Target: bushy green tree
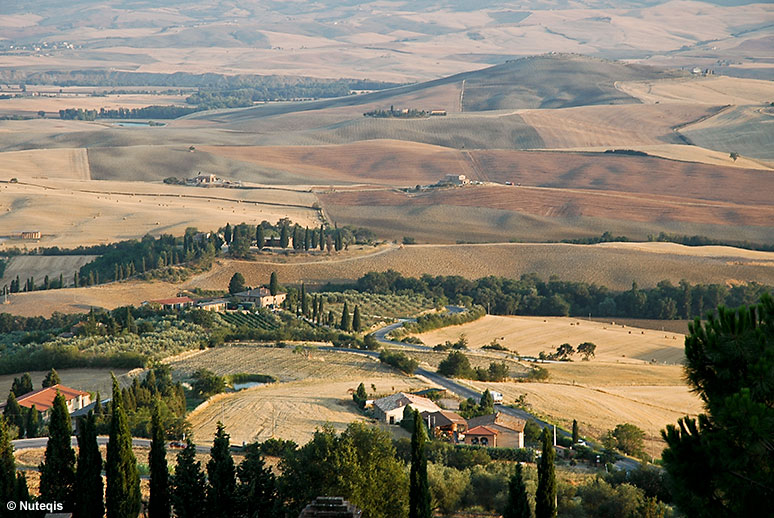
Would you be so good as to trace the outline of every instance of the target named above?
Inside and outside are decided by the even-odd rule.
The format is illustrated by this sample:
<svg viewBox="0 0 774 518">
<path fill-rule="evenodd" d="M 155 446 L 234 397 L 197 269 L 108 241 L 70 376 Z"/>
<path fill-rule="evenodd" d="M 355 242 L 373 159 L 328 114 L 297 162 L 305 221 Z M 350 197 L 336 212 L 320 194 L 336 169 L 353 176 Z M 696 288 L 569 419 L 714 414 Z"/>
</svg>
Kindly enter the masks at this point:
<svg viewBox="0 0 774 518">
<path fill-rule="evenodd" d="M 152 418 L 151 422 L 152 434 L 151 447 L 149 452 L 148 461 L 150 472 L 150 494 L 148 506 L 148 518 L 169 518 L 171 511 L 171 507 L 169 491 L 169 473 L 166 458 L 165 434 L 161 423 L 160 410 L 160 401 L 157 397 L 152 408 Z"/>
<path fill-rule="evenodd" d="M 431 498 L 428 481 L 427 469 L 426 444 L 428 440 L 427 434 L 427 430 L 422 420 L 419 412 L 415 409 L 414 414 L 414 428 L 411 441 L 411 461 L 409 495 L 409 518 L 431 518 L 432 514 L 431 507 Z"/>
<path fill-rule="evenodd" d="M 548 428 L 544 428 L 541 438 L 542 448 L 542 454 L 538 464 L 538 484 L 535 498 L 536 504 L 536 518 L 556 518 L 557 514 L 557 486 L 554 463 L 555 461 L 555 451 L 553 446 Z"/>
<path fill-rule="evenodd" d="M 122 395 L 117 380 L 114 375 L 112 379 L 113 385 L 111 407 L 111 414 L 106 464 L 106 518 L 136 518 L 141 506 L 140 482 L 136 459 L 132 449 L 132 438 L 128 425 Z"/>
<path fill-rule="evenodd" d="M 235 272 L 232 276 L 230 280 L 228 289 L 230 294 L 234 295 L 240 292 L 245 291 L 245 281 L 244 276 L 239 272 Z"/>
<path fill-rule="evenodd" d="M 494 409 L 494 399 L 492 395 L 487 388 L 482 395 L 479 404 L 483 412 L 487 414 L 493 413 Z"/>
<path fill-rule="evenodd" d="M 102 460 L 97 441 L 96 421 L 93 412 L 89 412 L 86 416 L 81 418 L 79 422 L 78 439 L 78 456 L 75 487 L 75 515 L 79 518 L 102 518 L 104 514 L 102 464 Z"/>
<path fill-rule="evenodd" d="M 186 447 L 178 453 L 175 473 L 172 479 L 171 498 L 176 518 L 203 518 L 208 516 L 206 502 L 206 479 L 200 462 L 196 460 L 196 448 L 189 435 Z"/>
<path fill-rule="evenodd" d="M 531 518 L 532 514 L 526 489 L 526 486 L 523 479 L 522 467 L 520 463 L 516 463 L 514 472 L 509 481 L 509 492 L 507 505 L 503 512 L 503 518 Z"/>
<path fill-rule="evenodd" d="M 644 451 L 644 440 L 645 432 L 633 424 L 627 423 L 616 425 L 615 429 L 610 434 L 615 438 L 615 442 L 614 446 L 619 450 L 630 455 L 642 455 Z"/>
<path fill-rule="evenodd" d="M 216 517 L 231 518 L 234 512 L 234 500 L 236 484 L 234 462 L 230 451 L 229 436 L 226 432 L 223 424 L 219 421 L 210 454 L 211 457 L 207 464 L 207 472 L 209 485 L 207 491 L 207 502 L 210 516 Z"/>
<path fill-rule="evenodd" d="M 44 459 L 40 466 L 40 489 L 41 499 L 45 502 L 63 502 L 65 510 L 74 508 L 75 469 L 76 458 L 71 443 L 71 422 L 65 399 L 61 393 L 57 393 L 54 399 L 49 422 L 49 434 Z"/>
<path fill-rule="evenodd" d="M 45 388 L 56 385 L 61 383 L 60 378 L 56 370 L 52 368 L 46 375 L 42 383 L 42 388 Z"/>
<path fill-rule="evenodd" d="M 32 381 L 31 377 L 29 373 L 25 373 L 19 378 L 14 378 L 14 381 L 12 385 L 11 391 L 15 396 L 17 398 L 34 390 Z"/>
<path fill-rule="evenodd" d="M 663 462 L 673 481 L 673 497 L 679 508 L 689 517 L 761 516 L 767 512 L 774 497 L 774 448 L 771 440 L 774 434 L 774 298 L 764 293 L 758 305 L 742 307 L 735 310 L 719 307 L 716 315 L 710 314 L 704 325 L 697 319 L 691 324 L 685 342 L 685 369 L 688 381 L 704 402 L 706 412 L 695 419 L 686 417 L 678 420 L 678 426 L 670 425 L 661 433 L 668 446 L 662 455 Z"/>
</svg>

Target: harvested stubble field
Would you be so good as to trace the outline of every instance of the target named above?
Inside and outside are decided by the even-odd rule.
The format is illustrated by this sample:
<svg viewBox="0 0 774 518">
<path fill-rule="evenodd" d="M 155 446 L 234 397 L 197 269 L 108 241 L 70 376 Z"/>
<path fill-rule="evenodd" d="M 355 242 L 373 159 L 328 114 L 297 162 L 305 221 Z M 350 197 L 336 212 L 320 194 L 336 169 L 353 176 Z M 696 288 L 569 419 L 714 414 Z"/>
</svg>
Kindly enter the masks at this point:
<svg viewBox="0 0 774 518">
<path fill-rule="evenodd" d="M 774 85 L 769 81 L 718 76 L 714 77 L 667 79 L 640 81 L 620 81 L 615 84 L 618 89 L 649 104 L 662 103 L 695 104 L 699 103 L 718 106 L 727 105 L 759 105 L 770 102 L 774 97 Z"/>
<path fill-rule="evenodd" d="M 2 311 L 21 316 L 49 316 L 56 311 L 64 313 L 86 313 L 93 308 L 113 309 L 117 307 L 129 305 L 139 306 L 143 301 L 167 298 L 175 296 L 179 290 L 178 286 L 164 282 L 150 282 L 129 281 L 88 287 L 58 289 L 14 294 L 9 297 L 9 304 L 2 306 Z"/>
<path fill-rule="evenodd" d="M 417 379 L 374 372 L 370 377 L 361 376 L 344 381 L 313 379 L 261 386 L 234 393 L 214 396 L 206 406 L 189 414 L 188 418 L 195 436 L 205 442 L 213 436 L 218 420 L 224 423 L 233 443 L 261 441 L 274 437 L 293 440 L 300 444 L 306 443 L 312 436 L 315 430 L 327 424 L 331 425 L 340 433 L 350 422 L 367 420 L 352 401 L 350 390 L 355 390 L 362 381 L 371 395 L 371 384 L 376 385 L 376 394 L 383 395 L 397 391 L 420 390 L 428 386 Z M 401 433 L 401 429 L 395 426 L 388 428 L 394 433 Z"/>
<path fill-rule="evenodd" d="M 343 192 L 321 196 L 326 208 L 334 205 L 374 207 L 379 206 L 399 206 L 409 210 L 419 207 L 428 207 L 442 205 L 477 207 L 512 211 L 550 218 L 574 218 L 578 217 L 612 219 L 618 217 L 625 220 L 655 224 L 666 221 L 715 225 L 743 225 L 769 227 L 774 219 L 774 205 L 739 204 L 717 201 L 699 201 L 674 196 L 638 194 L 608 190 L 600 191 L 546 187 L 483 186 L 468 186 L 454 189 L 438 189 L 412 196 L 392 191 L 373 191 Z"/>
<path fill-rule="evenodd" d="M 769 161 L 774 161 L 774 113 L 771 108 L 764 108 L 760 106 L 740 106 L 731 108 L 708 119 L 681 129 L 680 132 L 696 145 L 728 153 L 736 152 L 742 155 Z M 774 90 L 771 97 L 774 98 Z"/>
<path fill-rule="evenodd" d="M 385 377 L 392 375 L 395 371 L 376 360 L 359 355 L 317 350 L 312 347 L 308 355 L 293 352 L 294 344 L 283 348 L 244 344 L 232 344 L 193 353 L 187 353 L 164 360 L 173 368 L 175 379 L 185 379 L 201 368 L 209 369 L 219 375 L 243 373 L 271 375 L 283 382 L 299 381 L 307 379 L 328 380 L 345 380 L 362 378 Z"/>
<path fill-rule="evenodd" d="M 172 105 L 185 106 L 185 96 L 177 95 L 145 94 L 107 94 L 100 96 L 64 94 L 60 95 L 40 95 L 6 99 L 0 99 L 0 114 L 19 114 L 30 115 L 42 111 L 55 116 L 61 109 L 78 108 L 89 110 L 128 108 L 140 108 L 155 105 Z"/>
<path fill-rule="evenodd" d="M 106 398 L 109 397 L 112 385 L 110 373 L 113 372 L 119 380 L 127 383 L 132 379 L 125 375 L 129 372 L 124 369 L 62 369 L 57 371 L 60 377 L 62 384 L 69 387 L 93 393 L 99 391 L 101 395 Z M 15 377 L 19 377 L 21 373 L 16 374 L 6 375 L 0 376 L 0 394 L 7 394 L 10 390 Z M 33 371 L 29 373 L 32 379 L 34 388 L 39 389 L 48 371 Z"/>
<path fill-rule="evenodd" d="M 94 260 L 96 256 L 80 256 L 76 255 L 60 256 L 37 256 L 21 255 L 10 257 L 3 276 L 0 280 L 0 287 L 8 284 L 18 276 L 23 283 L 29 276 L 34 278 L 36 286 L 42 285 L 46 276 L 52 281 L 58 281 L 58 276 L 62 274 L 65 285 L 71 284 L 73 280 L 73 275 L 82 266 Z M 9 241 L 8 244 L 19 245 L 24 241 Z"/>
<path fill-rule="evenodd" d="M 547 148 L 566 148 L 590 146 L 604 146 L 631 149 L 631 146 L 670 143 L 678 144 L 683 142 L 672 132 L 674 127 L 692 122 L 717 112 L 721 108 L 707 105 L 685 103 L 665 105 L 588 106 L 551 110 L 531 110 L 520 112 L 522 119 L 537 131 Z"/>
<path fill-rule="evenodd" d="M 63 247 L 98 244 L 120 240 L 140 238 L 147 232 L 155 236 L 165 232 L 181 236 L 189 225 L 205 230 L 213 230 L 230 222 L 234 224 L 242 222 L 256 224 L 266 220 L 274 222 L 283 217 L 288 217 L 302 225 L 315 226 L 319 224 L 319 211 L 312 206 L 316 200 L 314 194 L 290 190 L 201 188 L 142 183 L 114 182 L 80 182 L 60 180 L 35 180 L 29 183 L 2 184 L 0 207 L 0 227 L 11 229 L 40 229 L 44 236 L 34 245 Z"/>
<path fill-rule="evenodd" d="M 87 151 L 82 148 L 59 148 L 57 149 L 42 149 L 4 152 L 0 154 L 0 178 L 6 179 L 15 178 L 19 179 L 50 178 L 58 178 L 80 180 L 91 180 Z"/>
<path fill-rule="evenodd" d="M 731 279 L 741 282 L 755 281 L 763 284 L 774 285 L 773 253 L 748 251 L 724 247 L 711 255 L 701 256 L 703 247 L 686 247 L 679 245 L 664 248 L 665 243 L 643 243 L 636 248 L 592 245 L 499 243 L 474 245 L 418 245 L 384 248 L 369 255 L 339 260 L 335 257 L 316 261 L 283 264 L 271 261 L 223 261 L 210 271 L 197 276 L 182 285 L 187 288 L 222 289 L 237 270 L 244 275 L 248 285 L 258 285 L 266 282 L 272 272 L 277 271 L 281 283 L 297 284 L 303 281 L 309 284 L 352 281 L 371 271 L 395 270 L 405 275 L 418 277 L 425 273 L 433 275 L 458 275 L 473 279 L 494 275 L 517 278 L 523 274 L 534 272 L 546 279 L 554 274 L 563 280 L 596 283 L 617 290 L 629 289 L 634 279 L 642 286 L 654 286 L 664 278 L 676 284 L 683 278 L 693 283 L 724 283 Z"/>
<path fill-rule="evenodd" d="M 583 342 L 591 342 L 597 345 L 594 362 L 640 363 L 651 362 L 678 364 L 682 362 L 684 355 L 684 335 L 656 330 L 632 328 L 610 322 L 604 323 L 565 317 L 534 317 L 486 315 L 481 319 L 458 326 L 453 326 L 417 335 L 425 344 L 434 345 L 448 340 L 454 342 L 463 334 L 469 341 L 469 347 L 478 348 L 497 339 L 503 346 L 522 355 L 536 356 L 541 352 L 552 353 L 560 344 L 569 343 L 574 347 Z"/>
</svg>

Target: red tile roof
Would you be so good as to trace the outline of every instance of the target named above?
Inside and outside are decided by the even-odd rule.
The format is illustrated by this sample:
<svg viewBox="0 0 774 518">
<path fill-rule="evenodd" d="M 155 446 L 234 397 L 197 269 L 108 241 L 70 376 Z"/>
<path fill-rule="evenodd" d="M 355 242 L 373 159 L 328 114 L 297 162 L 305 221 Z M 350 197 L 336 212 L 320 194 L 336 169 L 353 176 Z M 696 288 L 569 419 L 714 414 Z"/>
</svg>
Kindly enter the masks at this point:
<svg viewBox="0 0 774 518">
<path fill-rule="evenodd" d="M 467 431 L 465 435 L 484 435 L 495 436 L 499 433 L 497 430 L 481 425 L 483 426 L 478 426 Z"/>
<path fill-rule="evenodd" d="M 38 411 L 43 412 L 52 408 L 54 399 L 58 393 L 62 393 L 65 398 L 68 402 L 80 396 L 89 396 L 89 393 L 58 384 L 53 386 L 34 391 L 21 396 L 17 400 L 20 406 L 30 408 L 34 405 Z"/>
</svg>

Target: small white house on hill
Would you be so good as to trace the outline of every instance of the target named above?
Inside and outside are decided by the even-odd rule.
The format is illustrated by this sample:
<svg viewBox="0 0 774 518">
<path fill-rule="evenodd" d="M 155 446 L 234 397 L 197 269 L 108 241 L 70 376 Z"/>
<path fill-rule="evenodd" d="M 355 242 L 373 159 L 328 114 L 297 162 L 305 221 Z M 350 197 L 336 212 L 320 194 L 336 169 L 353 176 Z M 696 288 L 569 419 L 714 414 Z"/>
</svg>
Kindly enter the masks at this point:
<svg viewBox="0 0 774 518">
<path fill-rule="evenodd" d="M 373 405 L 376 418 L 388 424 L 397 424 L 402 420 L 405 407 L 408 406 L 420 412 L 428 412 L 433 413 L 442 410 L 434 402 L 429 399 L 419 396 L 402 392 L 401 392 L 379 399 L 375 400 Z"/>
</svg>

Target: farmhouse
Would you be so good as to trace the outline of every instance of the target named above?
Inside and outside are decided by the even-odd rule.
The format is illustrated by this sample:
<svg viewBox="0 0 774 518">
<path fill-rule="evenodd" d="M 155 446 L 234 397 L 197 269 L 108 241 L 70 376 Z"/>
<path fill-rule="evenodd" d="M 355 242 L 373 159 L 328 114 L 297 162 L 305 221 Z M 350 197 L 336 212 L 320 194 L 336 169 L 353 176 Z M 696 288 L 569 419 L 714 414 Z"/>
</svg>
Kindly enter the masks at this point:
<svg viewBox="0 0 774 518">
<path fill-rule="evenodd" d="M 334 497 L 322 496 L 317 498 L 305 507 L 298 518 L 360 518 L 362 515 L 362 511 L 345 500 L 341 497 Z"/>
<path fill-rule="evenodd" d="M 509 416 L 501 412 L 496 412 L 492 414 L 476 417 L 468 420 L 468 432 L 466 433 L 465 442 L 471 444 L 471 435 L 475 428 L 484 428 L 488 431 L 493 431 L 497 432 L 496 445 L 500 447 L 517 448 L 524 448 L 524 428 L 526 421 Z M 481 437 L 490 437 L 487 435 L 479 435 L 479 444 Z M 480 433 L 485 430 L 479 430 Z"/>
<path fill-rule="evenodd" d="M 173 297 L 175 298 L 153 300 L 149 301 L 143 302 L 143 305 L 152 304 L 157 304 L 161 306 L 164 310 L 178 310 L 193 305 L 193 300 L 188 297 Z"/>
<path fill-rule="evenodd" d="M 466 185 L 471 182 L 465 175 L 447 174 L 443 179 L 438 182 L 439 185 L 450 185 L 459 186 Z"/>
<path fill-rule="evenodd" d="M 24 240 L 36 240 L 41 239 L 42 235 L 41 231 L 37 230 L 29 230 L 16 232 L 10 237 Z"/>
<path fill-rule="evenodd" d="M 287 294 L 283 292 L 279 292 L 275 295 L 271 295 L 270 290 L 264 287 L 258 287 L 260 288 L 251 289 L 237 293 L 236 296 L 240 301 L 247 302 L 251 302 L 256 304 L 260 307 L 265 307 L 278 306 L 285 301 Z"/>
<path fill-rule="evenodd" d="M 222 312 L 226 310 L 228 302 L 224 299 L 213 299 L 215 300 L 199 301 L 196 303 L 196 307 L 203 310 L 217 312 Z"/>
<path fill-rule="evenodd" d="M 59 384 L 30 392 L 19 397 L 17 401 L 21 407 L 30 408 L 33 406 L 43 414 L 43 420 L 47 419 L 57 393 L 61 393 L 65 398 L 69 414 L 75 412 L 91 404 L 91 397 L 89 393 Z M 0 409 L 4 409 L 5 403 L 0 405 Z"/>
<path fill-rule="evenodd" d="M 434 413 L 441 410 L 438 406 L 429 399 L 419 396 L 402 392 L 397 393 L 374 401 L 374 413 L 377 419 L 389 424 L 394 424 L 399 423 L 402 419 L 406 405 L 420 412 L 426 412 Z"/>
<path fill-rule="evenodd" d="M 446 410 L 442 410 L 435 412 L 426 411 L 421 413 L 421 417 L 427 425 L 429 431 L 430 429 L 434 437 L 443 437 L 456 443 L 458 440 L 458 434 L 466 433 L 467 427 L 467 421 L 462 417 L 454 412 Z"/>
<path fill-rule="evenodd" d="M 497 439 L 500 432 L 494 428 L 482 425 L 469 429 L 465 436 L 465 444 L 493 447 L 497 447 L 498 445 Z"/>
</svg>

